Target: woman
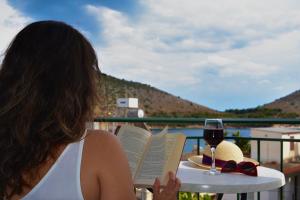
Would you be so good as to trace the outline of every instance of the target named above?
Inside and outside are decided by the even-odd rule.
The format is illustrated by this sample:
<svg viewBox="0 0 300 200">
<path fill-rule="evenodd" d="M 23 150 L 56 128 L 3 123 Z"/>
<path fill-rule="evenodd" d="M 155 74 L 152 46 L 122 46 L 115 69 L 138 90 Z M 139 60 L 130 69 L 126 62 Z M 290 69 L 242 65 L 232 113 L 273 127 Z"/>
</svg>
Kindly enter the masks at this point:
<svg viewBox="0 0 300 200">
<path fill-rule="evenodd" d="M 0 199 L 21 199 L 25 200 L 38 199 L 74 199 L 96 200 L 135 199 L 131 177 L 127 160 L 116 138 L 111 134 L 106 134 L 96 130 L 90 131 L 85 131 L 85 122 L 92 120 L 93 107 L 96 101 L 96 86 L 95 82 L 100 73 L 95 52 L 90 43 L 74 28 L 61 22 L 49 21 L 42 21 L 30 24 L 17 34 L 7 50 L 0 71 Z M 175 198 L 181 182 L 170 172 L 168 185 L 162 191 L 158 179 L 154 184 L 154 199 L 158 200 Z"/>
</svg>

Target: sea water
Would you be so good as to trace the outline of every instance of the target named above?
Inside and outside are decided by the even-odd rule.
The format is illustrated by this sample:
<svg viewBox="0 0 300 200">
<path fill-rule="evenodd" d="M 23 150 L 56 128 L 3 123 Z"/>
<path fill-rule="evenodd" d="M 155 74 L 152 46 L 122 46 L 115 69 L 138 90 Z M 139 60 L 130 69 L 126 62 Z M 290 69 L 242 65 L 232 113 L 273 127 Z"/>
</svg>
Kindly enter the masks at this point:
<svg viewBox="0 0 300 200">
<path fill-rule="evenodd" d="M 170 133 L 182 133 L 186 135 L 187 136 L 197 136 L 202 137 L 203 135 L 203 128 L 169 128 L 168 131 Z M 225 132 L 227 132 L 227 136 L 232 136 L 232 134 L 237 132 L 238 131 L 240 132 L 240 136 L 243 137 L 250 137 L 250 128 L 225 128 Z M 197 145 L 197 140 L 195 139 L 187 139 L 185 145 L 184 149 L 184 153 L 191 152 Z M 200 139 L 200 149 L 203 149 L 205 145 L 205 143 L 204 139 Z M 152 129 L 153 133 L 158 133 L 162 130 L 160 129 Z"/>
</svg>

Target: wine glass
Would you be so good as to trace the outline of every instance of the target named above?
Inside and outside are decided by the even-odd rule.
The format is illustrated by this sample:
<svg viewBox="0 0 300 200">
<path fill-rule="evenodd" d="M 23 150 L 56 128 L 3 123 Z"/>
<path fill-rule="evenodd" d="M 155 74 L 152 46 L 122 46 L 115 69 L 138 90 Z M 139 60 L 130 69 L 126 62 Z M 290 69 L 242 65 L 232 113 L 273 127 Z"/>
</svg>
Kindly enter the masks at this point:
<svg viewBox="0 0 300 200">
<path fill-rule="evenodd" d="M 207 119 L 205 120 L 204 133 L 204 138 L 206 142 L 210 145 L 211 151 L 211 156 L 212 162 L 211 167 L 208 173 L 211 175 L 216 175 L 220 174 L 220 172 L 216 170 L 215 163 L 215 152 L 217 145 L 223 141 L 224 137 L 224 129 L 223 124 L 221 119 Z"/>
</svg>

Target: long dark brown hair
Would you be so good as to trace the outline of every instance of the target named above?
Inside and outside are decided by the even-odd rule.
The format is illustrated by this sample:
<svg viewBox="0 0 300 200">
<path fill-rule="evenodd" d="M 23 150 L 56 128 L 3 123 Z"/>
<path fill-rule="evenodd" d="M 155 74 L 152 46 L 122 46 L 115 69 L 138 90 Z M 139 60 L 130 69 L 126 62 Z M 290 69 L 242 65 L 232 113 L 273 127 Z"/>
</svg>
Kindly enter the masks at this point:
<svg viewBox="0 0 300 200">
<path fill-rule="evenodd" d="M 60 145 L 78 141 L 83 136 L 85 128 L 85 122 L 90 120 L 97 95 L 96 94 L 96 80 L 100 73 L 97 63 L 96 53 L 86 38 L 74 28 L 62 22 L 50 21 L 41 21 L 30 24 L 18 33 L 6 51 L 0 70 L 0 199 L 7 198 L 22 192 L 22 188 L 27 184 L 22 174 L 35 170 L 51 155 L 53 150 Z"/>
</svg>

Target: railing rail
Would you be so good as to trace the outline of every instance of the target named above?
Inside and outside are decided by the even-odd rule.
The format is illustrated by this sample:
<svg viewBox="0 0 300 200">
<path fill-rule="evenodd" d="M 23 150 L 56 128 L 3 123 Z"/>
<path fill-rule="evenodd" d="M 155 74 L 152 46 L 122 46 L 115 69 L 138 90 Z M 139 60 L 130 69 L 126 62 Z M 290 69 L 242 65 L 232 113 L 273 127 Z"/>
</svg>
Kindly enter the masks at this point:
<svg viewBox="0 0 300 200">
<path fill-rule="evenodd" d="M 203 124 L 206 118 L 176 118 L 156 117 L 138 118 L 124 117 L 98 117 L 94 119 L 94 122 L 133 122 L 131 123 L 138 122 L 159 123 L 175 123 L 194 124 Z M 300 119 L 290 118 L 238 118 L 224 118 L 222 119 L 223 123 L 238 124 L 300 124 Z"/>
</svg>

